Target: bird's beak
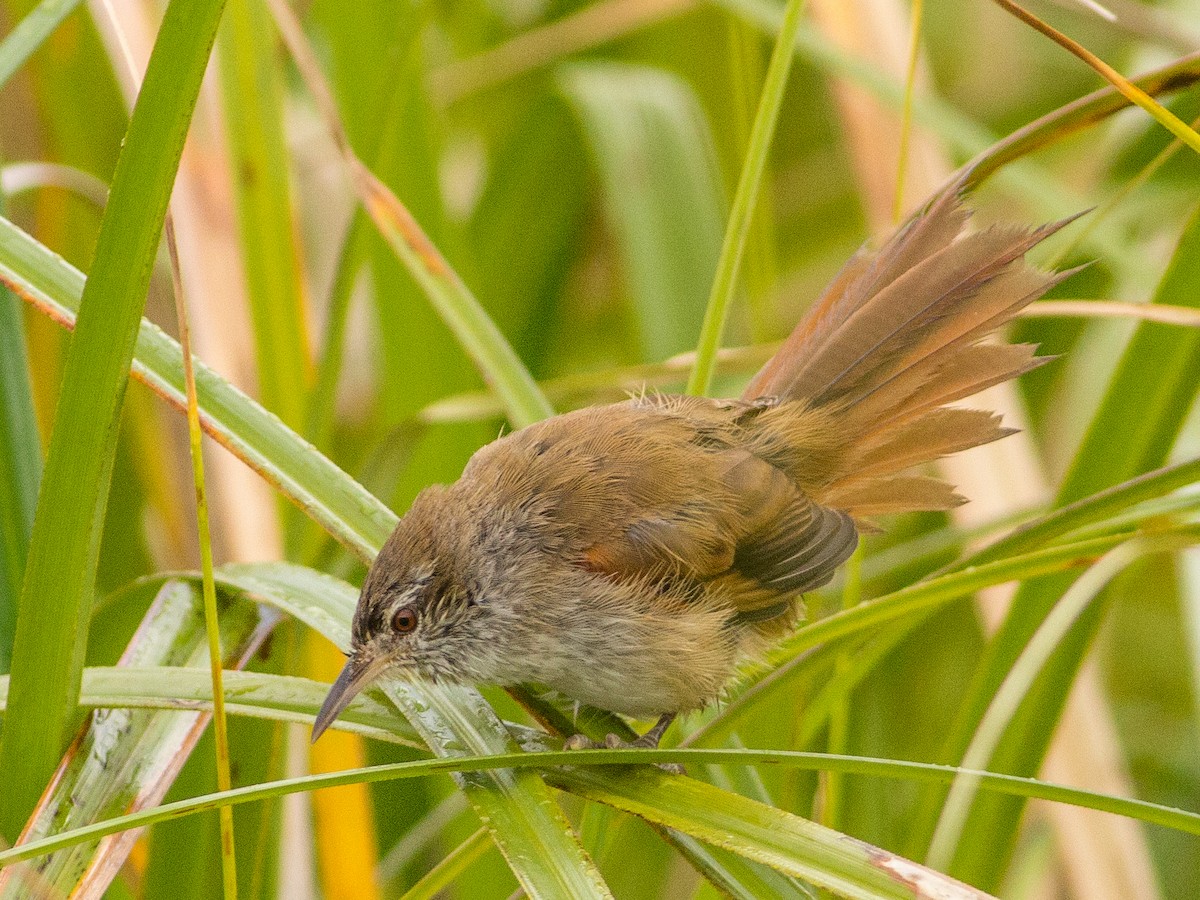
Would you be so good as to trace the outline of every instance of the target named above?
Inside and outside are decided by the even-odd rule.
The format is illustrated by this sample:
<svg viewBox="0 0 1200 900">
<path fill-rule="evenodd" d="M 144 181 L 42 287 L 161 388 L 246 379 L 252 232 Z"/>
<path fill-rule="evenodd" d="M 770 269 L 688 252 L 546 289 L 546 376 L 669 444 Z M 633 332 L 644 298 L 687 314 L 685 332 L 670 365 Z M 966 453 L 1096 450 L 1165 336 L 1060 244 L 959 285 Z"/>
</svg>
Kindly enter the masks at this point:
<svg viewBox="0 0 1200 900">
<path fill-rule="evenodd" d="M 354 654 L 348 660 L 329 692 L 316 718 L 312 732 L 311 741 L 315 742 L 344 710 L 358 693 L 373 681 L 387 665 L 387 658 L 378 658 L 374 659 Z"/>
</svg>

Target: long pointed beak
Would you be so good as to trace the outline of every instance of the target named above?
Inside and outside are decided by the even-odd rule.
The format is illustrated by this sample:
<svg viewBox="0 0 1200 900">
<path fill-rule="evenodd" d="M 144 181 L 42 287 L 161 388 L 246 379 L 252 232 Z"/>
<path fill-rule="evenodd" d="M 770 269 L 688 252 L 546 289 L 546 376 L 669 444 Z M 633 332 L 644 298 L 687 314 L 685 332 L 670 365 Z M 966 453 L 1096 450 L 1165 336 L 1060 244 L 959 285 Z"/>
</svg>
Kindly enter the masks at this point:
<svg viewBox="0 0 1200 900">
<path fill-rule="evenodd" d="M 387 660 L 364 658 L 355 655 L 350 657 L 329 692 L 316 718 L 312 732 L 311 741 L 315 742 L 346 708 L 356 695 L 372 682 L 386 666 Z"/>
</svg>

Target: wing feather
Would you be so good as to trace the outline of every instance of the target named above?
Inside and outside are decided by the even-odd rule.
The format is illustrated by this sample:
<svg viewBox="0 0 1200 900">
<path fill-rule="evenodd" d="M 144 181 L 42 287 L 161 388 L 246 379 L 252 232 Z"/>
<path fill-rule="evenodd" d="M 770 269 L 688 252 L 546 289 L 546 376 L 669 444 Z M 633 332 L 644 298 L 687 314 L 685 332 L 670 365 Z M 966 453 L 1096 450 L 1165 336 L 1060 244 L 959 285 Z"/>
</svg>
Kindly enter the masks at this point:
<svg viewBox="0 0 1200 900">
<path fill-rule="evenodd" d="M 620 579 L 651 579 L 713 587 L 735 608 L 739 622 L 756 624 L 791 614 L 795 597 L 826 584 L 857 545 L 858 535 L 852 518 L 847 513 L 813 502 L 784 471 L 739 444 L 737 420 L 744 409 L 676 398 L 661 412 L 690 420 L 697 426 L 694 441 L 678 441 L 673 445 L 680 457 L 669 467 L 692 485 L 680 495 L 661 494 L 666 502 L 599 534 L 583 551 L 581 563 L 587 569 Z M 727 428 L 712 427 L 723 420 Z"/>
</svg>

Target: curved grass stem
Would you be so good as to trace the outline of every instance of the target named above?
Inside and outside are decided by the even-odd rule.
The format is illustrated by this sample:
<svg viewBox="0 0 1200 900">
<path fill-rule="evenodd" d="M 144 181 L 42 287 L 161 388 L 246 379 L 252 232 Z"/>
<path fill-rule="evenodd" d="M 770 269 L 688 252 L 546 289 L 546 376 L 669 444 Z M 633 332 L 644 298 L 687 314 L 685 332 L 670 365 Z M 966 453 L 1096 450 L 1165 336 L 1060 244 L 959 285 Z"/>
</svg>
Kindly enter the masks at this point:
<svg viewBox="0 0 1200 900">
<path fill-rule="evenodd" d="M 215 741 L 217 782 L 220 790 L 227 791 L 232 788 L 219 626 L 215 588 L 213 558 L 206 493 L 201 425 L 186 303 L 173 222 L 169 212 L 165 222 L 165 236 L 170 257 L 180 344 L 182 352 L 187 398 L 186 412 L 196 500 L 198 535 L 201 562 L 203 603 L 213 695 L 213 720 Z M 223 884 L 225 900 L 236 900 L 238 894 L 234 829 L 231 807 L 219 810 Z"/>
<path fill-rule="evenodd" d="M 913 97 L 920 46 L 921 25 L 923 16 L 923 0 L 912 0 L 910 42 L 906 75 L 904 99 L 901 114 L 901 122 L 896 182 L 893 206 L 893 221 L 898 224 L 904 216 L 904 188 L 908 163 L 911 134 Z"/>
<path fill-rule="evenodd" d="M 1200 154 L 1200 135 L 1172 113 L 1156 101 L 1145 91 L 1077 42 L 1026 10 L 1012 0 L 993 0 L 1003 9 L 1051 39 L 1086 63 L 1108 81 L 1128 100 L 1142 108 L 1164 127 L 1196 152 Z"/>
</svg>

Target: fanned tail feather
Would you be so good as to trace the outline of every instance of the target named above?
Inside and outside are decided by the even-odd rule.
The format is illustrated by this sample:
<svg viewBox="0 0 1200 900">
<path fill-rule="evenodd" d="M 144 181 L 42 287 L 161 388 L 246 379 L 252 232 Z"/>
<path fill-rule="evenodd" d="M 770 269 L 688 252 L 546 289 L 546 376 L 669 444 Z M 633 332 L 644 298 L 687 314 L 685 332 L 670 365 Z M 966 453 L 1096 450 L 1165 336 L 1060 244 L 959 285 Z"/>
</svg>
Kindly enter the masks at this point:
<svg viewBox="0 0 1200 900">
<path fill-rule="evenodd" d="M 950 485 L 933 478 L 902 473 L 945 455 L 992 441 L 1011 433 L 994 413 L 945 406 L 1044 364 L 1032 345 L 982 344 L 981 340 L 1074 271 L 1045 273 L 1026 264 L 1024 254 L 1075 218 L 1032 229 L 996 226 L 972 234 L 963 233 L 969 214 L 961 202 L 961 185 L 955 183 L 897 231 L 879 251 L 857 253 L 777 353 L 752 380 L 742 399 L 771 398 L 781 404 L 800 402 L 806 408 L 835 410 L 840 427 L 840 462 L 813 496 L 819 502 L 845 511 L 859 521 L 887 513 L 950 508 L 963 502 Z"/>
</svg>

